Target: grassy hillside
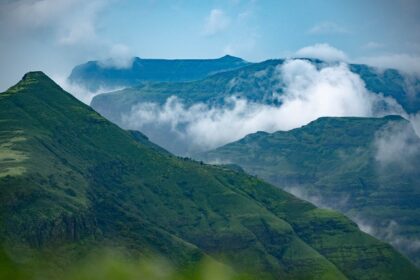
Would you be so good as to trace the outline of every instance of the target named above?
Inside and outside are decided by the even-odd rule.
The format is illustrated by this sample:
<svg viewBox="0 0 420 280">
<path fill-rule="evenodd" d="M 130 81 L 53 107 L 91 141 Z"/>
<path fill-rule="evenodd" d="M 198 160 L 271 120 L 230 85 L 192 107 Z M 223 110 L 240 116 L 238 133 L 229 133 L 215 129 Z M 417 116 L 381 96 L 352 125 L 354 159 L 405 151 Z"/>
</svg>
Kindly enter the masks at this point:
<svg viewBox="0 0 420 280">
<path fill-rule="evenodd" d="M 162 255 L 177 267 L 187 267 L 200 261 L 205 257 L 227 264 L 236 271 L 258 278 L 295 279 L 413 279 L 420 276 L 418 271 L 403 257 L 390 246 L 360 231 L 355 224 L 344 216 L 333 211 L 319 209 L 256 178 L 228 168 L 208 165 L 176 157 L 157 147 L 140 134 L 122 130 L 67 93 L 41 72 L 32 72 L 25 75 L 21 82 L 0 95 L 0 235 L 2 254 L 11 267 L 35 263 L 38 270 L 43 267 L 59 271 L 103 247 L 124 252 L 129 258 Z M 86 263 L 94 270 L 96 263 Z"/>
<path fill-rule="evenodd" d="M 420 265 L 420 248 L 419 244 L 420 228 L 420 176 L 418 169 L 420 162 L 420 140 L 414 132 L 409 122 L 399 116 L 389 116 L 382 118 L 321 118 L 303 127 L 289 131 L 281 131 L 270 134 L 262 132 L 252 134 L 236 142 L 229 144 L 203 155 L 208 161 L 224 161 L 240 165 L 247 171 L 320 206 L 338 210 L 348 215 L 362 227 L 379 238 L 391 243 L 414 262 Z"/>
</svg>

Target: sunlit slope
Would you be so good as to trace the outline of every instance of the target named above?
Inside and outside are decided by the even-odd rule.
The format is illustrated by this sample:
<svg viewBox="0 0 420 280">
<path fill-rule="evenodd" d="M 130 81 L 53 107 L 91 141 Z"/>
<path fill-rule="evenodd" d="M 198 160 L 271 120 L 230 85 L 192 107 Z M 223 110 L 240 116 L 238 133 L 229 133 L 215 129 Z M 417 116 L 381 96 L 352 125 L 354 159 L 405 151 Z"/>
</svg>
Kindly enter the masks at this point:
<svg viewBox="0 0 420 280">
<path fill-rule="evenodd" d="M 370 232 L 379 238 L 391 243 L 418 264 L 420 260 L 419 238 L 420 234 L 420 175 L 418 168 L 420 161 L 420 140 L 408 121 L 398 116 L 388 116 L 383 118 L 321 118 L 305 126 L 285 132 L 281 131 L 270 134 L 262 132 L 252 134 L 236 142 L 229 144 L 203 155 L 208 161 L 230 162 L 238 164 L 247 171 L 319 205 L 341 211 L 349 216 Z"/>
<path fill-rule="evenodd" d="M 232 266 L 237 271 L 249 273 L 257 278 L 269 277 L 279 279 L 415 279 L 420 273 L 404 258 L 391 247 L 361 232 L 354 223 L 336 212 L 319 209 L 253 177 L 221 167 L 206 165 L 173 156 L 150 143 L 140 134 L 122 130 L 64 91 L 41 72 L 32 72 L 25 75 L 20 83 L 0 95 L 0 156 L 0 233 L 3 251 L 15 262 L 33 257 L 53 259 L 53 263 L 66 264 L 102 246 L 126 250 L 131 256 L 161 254 L 177 265 L 192 264 L 207 255 Z"/>
</svg>

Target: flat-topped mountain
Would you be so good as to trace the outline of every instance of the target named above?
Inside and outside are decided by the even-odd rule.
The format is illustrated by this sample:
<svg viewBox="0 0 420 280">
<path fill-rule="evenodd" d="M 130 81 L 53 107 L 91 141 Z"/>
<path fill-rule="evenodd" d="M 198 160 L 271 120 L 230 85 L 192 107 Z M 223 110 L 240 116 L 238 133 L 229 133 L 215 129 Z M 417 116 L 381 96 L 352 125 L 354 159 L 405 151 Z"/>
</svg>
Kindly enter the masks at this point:
<svg viewBox="0 0 420 280">
<path fill-rule="evenodd" d="M 70 82 L 86 88 L 93 91 L 103 88 L 128 87 L 137 85 L 142 82 L 149 81 L 162 81 L 175 82 L 196 80 L 204 78 L 211 74 L 223 71 L 235 69 L 250 64 L 242 59 L 227 55 L 217 59 L 147 59 L 136 57 L 132 60 L 131 66 L 126 68 L 119 68 L 108 66 L 100 61 L 91 61 L 77 66 L 73 69 L 69 78 Z"/>
</svg>

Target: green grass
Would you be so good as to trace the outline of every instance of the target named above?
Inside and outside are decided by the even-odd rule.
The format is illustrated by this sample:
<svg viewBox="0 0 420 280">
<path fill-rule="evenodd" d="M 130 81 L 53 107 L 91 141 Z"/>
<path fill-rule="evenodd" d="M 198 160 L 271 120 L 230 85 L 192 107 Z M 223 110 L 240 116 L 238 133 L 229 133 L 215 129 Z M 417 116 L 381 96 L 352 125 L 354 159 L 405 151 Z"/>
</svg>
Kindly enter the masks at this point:
<svg viewBox="0 0 420 280">
<path fill-rule="evenodd" d="M 391 127 L 403 129 L 396 136 L 407 133 L 408 144 L 420 150 L 420 140 L 406 120 L 395 115 L 382 118 L 321 118 L 305 126 L 287 132 L 263 133 L 252 134 L 240 140 L 204 154 L 200 157 L 209 161 L 221 159 L 239 165 L 247 171 L 287 190 L 297 190 L 301 196 L 322 206 L 332 208 L 344 213 L 358 221 L 368 224 L 376 230 L 376 236 L 388 242 L 395 242 L 395 246 L 415 263 L 420 264 L 420 251 L 406 244 L 397 243 L 398 239 L 415 240 L 420 236 L 420 205 L 418 201 L 420 194 L 420 175 L 415 167 L 420 165 L 420 153 L 395 155 L 393 166 L 382 166 L 376 158 L 377 148 L 375 142 L 379 134 Z M 398 228 L 391 231 L 386 227 L 393 222 L 397 222 Z M 399 163 L 398 157 L 408 162 L 413 168 Z"/>
</svg>

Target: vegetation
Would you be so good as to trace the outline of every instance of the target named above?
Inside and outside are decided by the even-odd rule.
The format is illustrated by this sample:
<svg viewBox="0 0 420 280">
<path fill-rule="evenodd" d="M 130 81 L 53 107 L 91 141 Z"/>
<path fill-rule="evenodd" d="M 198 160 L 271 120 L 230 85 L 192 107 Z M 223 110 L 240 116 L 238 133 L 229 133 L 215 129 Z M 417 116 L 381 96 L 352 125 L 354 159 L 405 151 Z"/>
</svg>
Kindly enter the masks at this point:
<svg viewBox="0 0 420 280">
<path fill-rule="evenodd" d="M 208 161 L 221 160 L 239 165 L 245 170 L 320 206 L 334 209 L 346 214 L 379 238 L 391 243 L 414 262 L 420 265 L 420 249 L 416 244 L 420 235 L 420 176 L 418 169 L 420 162 L 420 140 L 413 130 L 409 122 L 398 116 L 389 116 L 382 118 L 321 118 L 303 127 L 287 131 L 281 131 L 270 134 L 262 132 L 249 135 L 238 141 L 224 146 L 200 156 Z"/>
<path fill-rule="evenodd" d="M 140 134 L 122 130 L 67 93 L 41 72 L 32 72 L 25 75 L 21 82 L 0 95 L 0 143 L 1 147 L 0 170 L 0 237 L 4 267 L 0 273 L 28 273 L 32 275 L 60 275 L 60 271 L 70 278 L 81 279 L 94 278 L 104 274 L 108 279 L 132 279 L 133 274 L 142 273 L 143 269 L 132 264 L 138 259 L 162 256 L 178 271 L 197 268 L 204 259 L 223 264 L 233 271 L 257 279 L 419 279 L 419 271 L 390 246 L 360 231 L 356 225 L 344 216 L 333 211 L 320 209 L 256 178 L 228 166 L 214 166 L 176 157 L 149 142 Z M 92 254 L 99 254 L 103 248 L 122 253 L 130 261 L 121 263 L 118 258 L 110 260 L 84 261 L 79 268 L 76 263 Z M 81 272 L 76 276 L 69 271 L 75 264 Z"/>
</svg>

